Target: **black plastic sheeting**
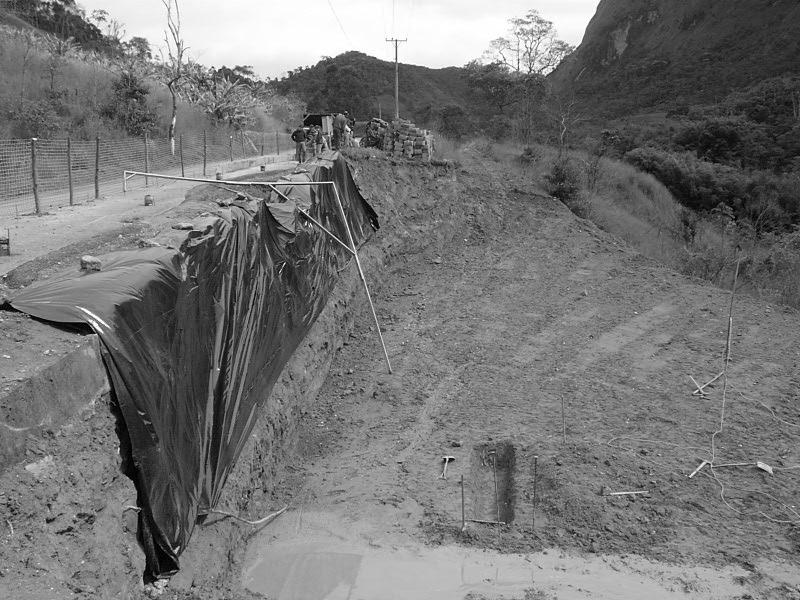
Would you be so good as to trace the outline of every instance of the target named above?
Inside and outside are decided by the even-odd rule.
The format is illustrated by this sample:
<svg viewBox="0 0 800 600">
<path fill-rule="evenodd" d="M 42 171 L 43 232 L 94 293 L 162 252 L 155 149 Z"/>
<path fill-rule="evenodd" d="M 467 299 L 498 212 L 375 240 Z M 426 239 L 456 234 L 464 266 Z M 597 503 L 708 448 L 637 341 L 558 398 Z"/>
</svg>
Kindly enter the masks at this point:
<svg viewBox="0 0 800 600">
<path fill-rule="evenodd" d="M 179 251 L 160 247 L 115 253 L 105 260 L 101 272 L 71 273 L 32 285 L 11 299 L 11 306 L 33 316 L 55 322 L 89 324 L 102 341 L 104 359 L 128 431 L 140 507 L 139 536 L 147 558 L 145 580 L 171 574 L 179 569 L 179 556 L 188 543 L 198 517 L 214 507 L 281 370 L 324 307 L 339 272 L 351 255 L 296 212 L 295 205 L 305 210 L 343 241 L 348 239 L 331 186 L 278 188 L 292 200 L 284 203 L 246 202 L 228 206 L 191 233 Z M 337 154 L 334 160 L 323 161 L 310 174 L 293 175 L 294 180 L 335 181 L 355 242 L 361 244 L 377 226 L 376 214 L 359 193 L 345 161 Z"/>
</svg>

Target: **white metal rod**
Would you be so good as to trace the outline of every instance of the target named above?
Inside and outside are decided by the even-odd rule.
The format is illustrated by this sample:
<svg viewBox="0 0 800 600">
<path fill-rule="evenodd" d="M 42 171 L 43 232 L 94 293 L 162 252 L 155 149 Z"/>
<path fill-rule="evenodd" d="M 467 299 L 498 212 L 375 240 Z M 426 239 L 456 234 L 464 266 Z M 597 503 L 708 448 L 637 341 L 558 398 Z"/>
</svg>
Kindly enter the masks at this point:
<svg viewBox="0 0 800 600">
<path fill-rule="evenodd" d="M 377 316 L 360 261 L 348 222 L 340 198 L 336 184 L 331 182 L 334 191 L 334 195 L 344 224 L 357 266 L 369 303 L 376 326 L 378 335 L 380 340 L 387 365 L 388 371 L 391 375 L 392 370 L 390 361 L 387 350 L 385 345 Z"/>
<path fill-rule="evenodd" d="M 309 214 L 298 206 L 295 204 L 297 211 L 328 235 L 345 249 L 352 255 L 355 254 L 351 248 L 326 228 Z M 292 202 L 292 200 L 273 186 L 269 187 L 279 196 L 288 202 Z"/>
<path fill-rule="evenodd" d="M 134 175 L 181 181 L 185 181 L 215 184 L 219 184 L 249 186 L 255 185 L 272 186 L 307 186 L 332 184 L 334 182 L 328 181 L 311 181 L 307 182 L 299 181 L 275 181 L 271 182 L 259 181 L 223 180 L 200 178 L 185 177 L 125 170 L 124 175 L 131 179 Z"/>
</svg>

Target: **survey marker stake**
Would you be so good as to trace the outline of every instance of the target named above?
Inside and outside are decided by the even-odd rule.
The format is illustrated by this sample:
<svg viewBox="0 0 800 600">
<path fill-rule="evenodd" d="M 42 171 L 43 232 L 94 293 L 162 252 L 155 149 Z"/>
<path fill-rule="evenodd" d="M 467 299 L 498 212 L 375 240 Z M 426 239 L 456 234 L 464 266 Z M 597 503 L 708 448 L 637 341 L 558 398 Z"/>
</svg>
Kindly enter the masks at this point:
<svg viewBox="0 0 800 600">
<path fill-rule="evenodd" d="M 532 506 L 532 531 L 536 530 L 535 529 L 535 521 L 536 499 L 537 481 L 537 477 L 538 455 L 534 455 L 533 478 Z"/>
<path fill-rule="evenodd" d="M 335 181 L 330 183 L 334 191 L 334 195 L 347 233 L 349 243 L 353 253 L 361 280 L 363 284 L 373 316 L 389 373 L 392 373 L 391 363 L 388 354 L 383 338 L 379 322 L 363 271 L 357 250 L 343 207 Z"/>
<path fill-rule="evenodd" d="M 692 478 L 703 469 L 706 465 L 710 464 L 708 460 L 703 460 L 697 468 L 689 475 L 688 474 L 688 478 Z"/>
<path fill-rule="evenodd" d="M 462 520 L 461 531 L 462 533 L 466 531 L 465 506 L 464 476 L 463 477 L 463 473 L 460 478 L 461 492 L 461 522 Z"/>
<path fill-rule="evenodd" d="M 706 395 L 705 388 L 713 383 L 723 375 L 723 373 L 720 373 L 704 384 L 700 385 L 691 375 L 689 376 L 692 381 L 695 385 L 697 389 L 692 392 L 692 395 Z"/>
<path fill-rule="evenodd" d="M 442 479 L 446 479 L 446 475 L 447 469 L 449 463 L 455 460 L 455 457 L 445 455 L 447 456 L 442 456 L 442 460 L 444 464 L 442 473 L 439 478 Z"/>
</svg>

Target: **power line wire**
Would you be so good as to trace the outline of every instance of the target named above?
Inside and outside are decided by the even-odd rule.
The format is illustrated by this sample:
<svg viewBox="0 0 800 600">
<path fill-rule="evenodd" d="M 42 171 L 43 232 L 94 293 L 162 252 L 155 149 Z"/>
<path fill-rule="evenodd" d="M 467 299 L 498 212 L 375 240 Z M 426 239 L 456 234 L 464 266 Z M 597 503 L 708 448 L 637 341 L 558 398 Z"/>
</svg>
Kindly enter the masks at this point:
<svg viewBox="0 0 800 600">
<path fill-rule="evenodd" d="M 337 23 L 338 23 L 339 27 L 346 39 L 348 43 L 351 47 L 354 46 L 352 42 L 344 28 L 342 23 L 339 18 L 332 4 L 331 0 L 326 0 L 334 16 Z"/>
</svg>

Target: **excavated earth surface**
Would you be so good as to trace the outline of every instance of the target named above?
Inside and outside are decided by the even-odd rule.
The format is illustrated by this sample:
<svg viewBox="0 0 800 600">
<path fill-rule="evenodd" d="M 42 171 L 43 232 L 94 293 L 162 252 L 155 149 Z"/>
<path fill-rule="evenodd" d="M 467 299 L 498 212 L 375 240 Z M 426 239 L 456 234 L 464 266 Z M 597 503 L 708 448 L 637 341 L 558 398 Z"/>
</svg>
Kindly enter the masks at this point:
<svg viewBox="0 0 800 600">
<path fill-rule="evenodd" d="M 244 575 L 256 554 L 317 519 L 335 536 L 375 549 L 442 548 L 520 554 L 533 564 L 552 553 L 634 575 L 647 582 L 654 598 L 800 598 L 800 506 L 800 314 L 741 295 L 734 300 L 731 359 L 724 397 L 721 379 L 702 397 L 693 395 L 692 377 L 703 383 L 721 372 L 731 293 L 665 269 L 568 211 L 512 166 L 466 159 L 464 165 L 428 167 L 361 154 L 352 161 L 356 180 L 384 225 L 364 249 L 364 261 L 394 371 L 389 375 L 366 304 L 354 301 L 355 327 L 344 333 L 315 402 L 299 411 L 287 453 L 259 472 L 257 451 L 247 451 L 229 484 L 228 509 L 255 518 L 287 503 L 290 511 L 255 535 L 226 519 L 199 529 L 182 560 L 183 571 L 168 585 L 164 598 L 262 598 Z M 28 466 L 5 473 L 0 498 L 0 589 L 31 599 L 51 584 L 53 598 L 139 597 L 142 557 L 135 540 L 134 488 L 119 474 L 113 411 L 101 400 L 92 411 L 39 441 L 29 453 Z M 531 588 L 513 597 L 527 599 L 621 597 L 565 584 Z M 461 532 L 461 476 L 468 519 L 505 521 L 504 525 L 471 523 Z M 688 477 L 705 459 L 746 465 L 702 470 Z M 83 483 L 89 470 L 107 484 L 100 490 Z M 726 588 L 718 588 L 697 569 L 725 578 Z M 447 479 L 440 479 L 443 455 L 452 456 Z M 500 596 L 469 593 L 470 600 Z M 761 460 L 773 473 L 754 466 Z"/>
</svg>

